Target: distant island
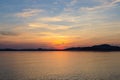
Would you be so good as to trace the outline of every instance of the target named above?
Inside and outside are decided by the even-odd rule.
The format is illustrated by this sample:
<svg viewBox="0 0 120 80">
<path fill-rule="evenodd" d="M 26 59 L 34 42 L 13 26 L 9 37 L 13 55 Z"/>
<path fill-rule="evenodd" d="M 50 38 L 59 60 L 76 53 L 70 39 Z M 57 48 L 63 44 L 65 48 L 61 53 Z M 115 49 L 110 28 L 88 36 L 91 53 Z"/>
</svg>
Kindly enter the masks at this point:
<svg viewBox="0 0 120 80">
<path fill-rule="evenodd" d="M 118 46 L 114 46 L 107 44 L 103 44 L 99 45 L 96 45 L 88 47 L 72 47 L 60 50 L 58 49 L 46 49 L 42 48 L 34 49 L 11 49 L 13 48 L 0 49 L 0 51 L 120 51 L 120 47 Z"/>
<path fill-rule="evenodd" d="M 70 51 L 120 51 L 120 47 L 118 46 L 114 46 L 107 44 L 103 44 L 99 45 L 95 45 L 90 47 L 74 47 L 65 49 L 65 50 Z"/>
</svg>

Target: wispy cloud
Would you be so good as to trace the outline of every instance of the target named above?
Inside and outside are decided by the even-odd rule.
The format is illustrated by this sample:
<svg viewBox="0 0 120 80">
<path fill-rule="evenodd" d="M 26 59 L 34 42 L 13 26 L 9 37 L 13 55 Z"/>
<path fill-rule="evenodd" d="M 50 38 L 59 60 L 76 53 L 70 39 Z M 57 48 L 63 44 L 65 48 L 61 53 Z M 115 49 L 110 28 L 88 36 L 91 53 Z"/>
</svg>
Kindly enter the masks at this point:
<svg viewBox="0 0 120 80">
<path fill-rule="evenodd" d="M 39 9 L 25 9 L 21 12 L 19 12 L 15 14 L 15 16 L 25 18 L 34 16 L 44 11 L 45 10 Z"/>
<path fill-rule="evenodd" d="M 84 7 L 80 8 L 80 10 L 85 11 L 91 11 L 102 10 L 107 9 L 118 5 L 116 4 L 120 2 L 120 0 L 116 0 L 108 1 L 105 0 L 105 1 L 102 0 L 101 3 L 103 4 L 93 7 Z"/>
<path fill-rule="evenodd" d="M 29 23 L 28 25 L 30 29 L 43 28 L 43 29 L 56 30 L 65 30 L 71 28 L 70 26 L 58 25 L 51 24 L 39 23 Z"/>
<path fill-rule="evenodd" d="M 66 8 L 65 6 L 64 11 L 69 12 L 74 11 L 73 7 L 74 8 L 73 6 L 75 6 L 75 4 L 79 1 L 77 0 L 71 0 L 70 2 L 66 3 Z"/>
<path fill-rule="evenodd" d="M 74 5 L 79 1 L 77 0 L 71 0 L 71 2 L 67 5 L 69 6 L 73 6 Z"/>
<path fill-rule="evenodd" d="M 52 17 L 48 17 L 38 18 L 37 21 L 41 22 L 39 21 L 46 22 L 63 22 L 63 23 L 67 22 L 71 22 L 71 23 L 76 21 L 75 18 L 75 17 L 67 15 L 63 15 L 65 14 L 63 13 L 60 15 Z"/>
<path fill-rule="evenodd" d="M 41 32 L 36 34 L 39 36 L 48 37 L 66 37 L 64 34 L 64 36 L 60 34 L 52 32 Z"/>
<path fill-rule="evenodd" d="M 44 22 L 58 22 L 63 20 L 59 17 L 45 17 L 43 18 L 37 19 Z"/>
<path fill-rule="evenodd" d="M 13 36 L 20 35 L 18 33 L 10 31 L 0 31 L 0 35 L 5 36 Z"/>
</svg>

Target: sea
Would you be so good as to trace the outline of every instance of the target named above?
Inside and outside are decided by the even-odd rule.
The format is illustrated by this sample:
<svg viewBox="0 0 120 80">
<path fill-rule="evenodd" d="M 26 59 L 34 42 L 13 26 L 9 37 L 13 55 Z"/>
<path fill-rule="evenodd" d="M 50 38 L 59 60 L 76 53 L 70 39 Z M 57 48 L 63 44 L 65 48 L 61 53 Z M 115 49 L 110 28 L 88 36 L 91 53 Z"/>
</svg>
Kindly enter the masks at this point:
<svg viewBox="0 0 120 80">
<path fill-rule="evenodd" d="M 0 80 L 120 80 L 120 52 L 102 52 L 76 51 L 1 51 L 0 54 Z"/>
</svg>

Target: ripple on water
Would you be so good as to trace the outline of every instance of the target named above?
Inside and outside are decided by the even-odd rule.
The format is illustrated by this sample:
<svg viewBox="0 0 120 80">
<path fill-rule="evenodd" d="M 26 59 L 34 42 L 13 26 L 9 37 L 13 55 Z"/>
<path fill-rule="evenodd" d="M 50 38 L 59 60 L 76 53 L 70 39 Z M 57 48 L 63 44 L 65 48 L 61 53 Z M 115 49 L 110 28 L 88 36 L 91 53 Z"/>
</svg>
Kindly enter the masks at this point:
<svg viewBox="0 0 120 80">
<path fill-rule="evenodd" d="M 64 75 L 54 74 L 50 74 L 48 75 L 40 75 L 39 77 L 25 76 L 19 77 L 21 76 L 15 76 L 17 77 L 11 76 L 5 76 L 7 77 L 3 76 L 0 76 L 0 80 L 120 80 L 120 75 L 119 74 L 106 76 L 98 76 L 97 74 L 97 76 L 89 74 L 90 75 L 76 74 L 72 75 L 74 74 L 65 75 L 64 73 Z"/>
</svg>

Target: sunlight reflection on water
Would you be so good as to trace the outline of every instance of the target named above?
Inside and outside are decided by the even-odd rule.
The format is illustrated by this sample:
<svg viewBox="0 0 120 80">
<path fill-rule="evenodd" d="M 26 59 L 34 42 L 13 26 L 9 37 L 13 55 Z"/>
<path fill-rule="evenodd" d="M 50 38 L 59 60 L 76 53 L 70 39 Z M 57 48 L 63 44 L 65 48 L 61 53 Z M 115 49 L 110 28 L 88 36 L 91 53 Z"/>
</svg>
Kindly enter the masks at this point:
<svg viewBox="0 0 120 80">
<path fill-rule="evenodd" d="M 0 80 L 120 80 L 120 69 L 119 71 L 120 65 L 120 52 L 79 52 L 55 51 L 49 51 L 43 52 L 0 52 Z"/>
</svg>

